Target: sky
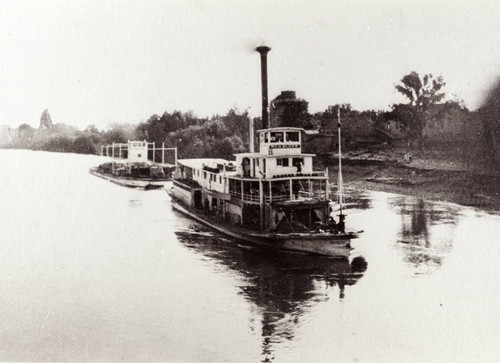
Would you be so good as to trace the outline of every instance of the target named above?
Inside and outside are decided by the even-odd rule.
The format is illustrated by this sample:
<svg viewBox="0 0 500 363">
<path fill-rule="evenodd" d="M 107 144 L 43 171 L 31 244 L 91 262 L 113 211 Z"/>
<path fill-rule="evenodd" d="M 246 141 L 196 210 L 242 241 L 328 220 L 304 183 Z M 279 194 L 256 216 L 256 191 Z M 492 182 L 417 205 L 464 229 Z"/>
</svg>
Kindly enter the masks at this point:
<svg viewBox="0 0 500 363">
<path fill-rule="evenodd" d="M 357 110 L 388 110 L 393 103 L 407 102 L 393 87 L 410 71 L 444 77 L 448 97 L 460 99 L 471 109 L 477 108 L 489 87 L 500 72 L 500 1 L 418 1 L 295 0 L 279 1 L 266 0 L 92 1 L 7 1 L 0 2 L 0 125 L 18 127 L 22 122 L 38 128 L 42 111 L 48 109 L 54 123 L 64 123 L 82 129 L 92 124 L 103 130 L 114 123 L 137 123 L 145 121 L 152 115 L 178 110 L 204 117 L 225 113 L 232 108 L 249 112 L 252 117 L 261 116 L 260 59 L 255 47 L 265 45 L 271 47 L 268 60 L 269 98 L 273 100 L 283 89 L 296 91 L 297 96 L 309 102 L 309 113 L 324 111 L 330 104 L 349 103 Z"/>
</svg>

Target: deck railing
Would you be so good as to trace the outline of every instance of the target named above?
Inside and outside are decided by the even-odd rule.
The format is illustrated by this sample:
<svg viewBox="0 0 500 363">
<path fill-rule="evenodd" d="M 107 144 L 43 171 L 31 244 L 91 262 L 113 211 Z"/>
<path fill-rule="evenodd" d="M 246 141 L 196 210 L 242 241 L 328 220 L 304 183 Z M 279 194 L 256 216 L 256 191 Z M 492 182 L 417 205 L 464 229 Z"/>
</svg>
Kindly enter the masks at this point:
<svg viewBox="0 0 500 363">
<path fill-rule="evenodd" d="M 304 200 L 326 200 L 327 194 L 325 191 L 309 192 L 302 192 L 302 191 L 297 194 L 288 195 L 275 195 L 271 196 L 267 195 L 263 198 L 265 203 L 278 202 L 297 201 Z M 260 203 L 260 196 L 257 194 L 244 194 L 237 192 L 230 192 L 231 197 L 238 200 L 242 200 L 248 202 L 253 202 Z"/>
</svg>

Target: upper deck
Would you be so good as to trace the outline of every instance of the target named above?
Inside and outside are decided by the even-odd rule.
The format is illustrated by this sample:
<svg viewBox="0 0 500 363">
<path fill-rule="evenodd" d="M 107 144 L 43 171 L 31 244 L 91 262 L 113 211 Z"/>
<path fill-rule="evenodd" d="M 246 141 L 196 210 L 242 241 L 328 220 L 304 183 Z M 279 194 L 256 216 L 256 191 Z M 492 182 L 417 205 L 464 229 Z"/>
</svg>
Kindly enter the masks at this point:
<svg viewBox="0 0 500 363">
<path fill-rule="evenodd" d="M 302 129 L 293 127 L 278 127 L 274 128 L 258 130 L 259 151 L 255 153 L 245 153 L 235 154 L 236 158 L 237 175 L 244 178 L 274 179 L 279 178 L 289 178 L 305 176 L 325 177 L 325 171 L 313 171 L 313 160 L 314 154 L 306 154 L 302 153 Z"/>
<path fill-rule="evenodd" d="M 274 128 L 259 130 L 257 132 L 259 136 L 258 138 L 259 142 L 259 153 L 262 155 L 294 155 L 301 154 L 301 128 L 283 127 Z"/>
</svg>

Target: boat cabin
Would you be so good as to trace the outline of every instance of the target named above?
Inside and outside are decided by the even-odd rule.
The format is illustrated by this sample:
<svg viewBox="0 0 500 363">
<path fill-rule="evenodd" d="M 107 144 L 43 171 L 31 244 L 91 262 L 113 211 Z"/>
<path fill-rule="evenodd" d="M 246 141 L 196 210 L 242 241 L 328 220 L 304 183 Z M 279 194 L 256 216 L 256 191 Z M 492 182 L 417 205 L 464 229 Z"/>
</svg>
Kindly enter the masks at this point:
<svg viewBox="0 0 500 363">
<path fill-rule="evenodd" d="M 274 128 L 257 131 L 259 138 L 259 153 L 248 153 L 236 154 L 236 164 L 238 167 L 238 175 L 243 177 L 262 178 L 276 178 L 286 176 L 298 176 L 313 173 L 313 160 L 314 154 L 302 154 L 301 149 L 301 128 Z"/>
<path fill-rule="evenodd" d="M 293 232 L 304 232 L 316 227 L 317 222 L 324 223 L 329 217 L 329 191 L 327 170 L 313 170 L 313 159 L 315 155 L 302 153 L 302 129 L 290 127 L 257 130 L 259 143 L 257 152 L 235 154 L 236 160 L 230 161 L 219 159 L 189 159 L 179 160 L 174 182 L 175 195 L 188 206 L 202 211 L 211 212 L 230 223 L 240 225 L 258 231 Z"/>
<path fill-rule="evenodd" d="M 148 143 L 145 141 L 131 141 L 129 140 L 127 144 L 128 157 L 128 161 L 131 162 L 147 162 L 148 160 Z"/>
</svg>

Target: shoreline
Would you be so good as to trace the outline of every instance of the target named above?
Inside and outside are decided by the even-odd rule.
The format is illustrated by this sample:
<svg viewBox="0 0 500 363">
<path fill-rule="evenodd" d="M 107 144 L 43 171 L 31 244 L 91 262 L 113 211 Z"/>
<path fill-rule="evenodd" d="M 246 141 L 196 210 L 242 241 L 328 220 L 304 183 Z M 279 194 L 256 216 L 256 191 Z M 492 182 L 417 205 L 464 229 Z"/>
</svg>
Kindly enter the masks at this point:
<svg viewBox="0 0 500 363">
<path fill-rule="evenodd" d="M 463 169 L 447 169 L 433 166 L 424 168 L 416 166 L 423 163 L 407 164 L 396 162 L 373 161 L 367 160 L 360 161 L 345 159 L 343 163 L 342 172 L 345 187 L 361 190 L 379 191 L 419 197 L 429 200 L 446 202 L 493 211 L 500 212 L 500 180 L 494 175 L 479 174 Z M 338 166 L 331 163 L 326 164 L 329 168 L 329 177 L 333 184 L 336 184 Z"/>
</svg>

